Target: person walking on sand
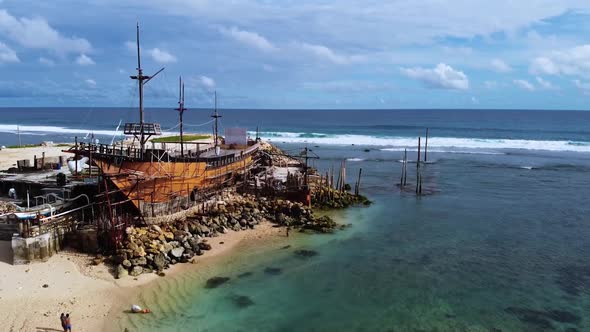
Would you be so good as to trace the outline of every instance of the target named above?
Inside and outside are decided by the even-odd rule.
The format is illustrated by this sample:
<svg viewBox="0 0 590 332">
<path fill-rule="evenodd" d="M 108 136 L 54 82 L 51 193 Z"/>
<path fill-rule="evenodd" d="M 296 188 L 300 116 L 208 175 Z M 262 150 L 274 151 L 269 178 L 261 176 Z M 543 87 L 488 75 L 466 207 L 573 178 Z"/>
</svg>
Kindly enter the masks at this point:
<svg viewBox="0 0 590 332">
<path fill-rule="evenodd" d="M 66 327 L 64 331 L 68 331 L 70 332 L 72 331 L 71 326 L 71 322 L 69 312 L 67 315 L 66 313 L 65 319 L 65 323 Z"/>
<path fill-rule="evenodd" d="M 62 328 L 64 332 L 68 331 L 67 330 L 66 325 L 66 317 L 64 313 L 61 313 L 60 319 Z"/>
</svg>

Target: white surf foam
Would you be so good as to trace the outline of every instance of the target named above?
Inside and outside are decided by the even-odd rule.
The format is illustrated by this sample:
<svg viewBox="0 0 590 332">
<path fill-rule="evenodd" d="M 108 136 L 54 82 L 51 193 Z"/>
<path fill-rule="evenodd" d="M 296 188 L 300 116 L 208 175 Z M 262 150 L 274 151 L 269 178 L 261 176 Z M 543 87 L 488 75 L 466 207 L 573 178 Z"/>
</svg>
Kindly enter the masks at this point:
<svg viewBox="0 0 590 332">
<path fill-rule="evenodd" d="M 464 138 L 446 137 L 430 137 L 428 141 L 429 151 L 434 152 L 492 154 L 504 154 L 501 150 L 508 149 L 558 151 L 585 152 L 590 152 L 590 142 L 561 141 L 541 140 Z M 401 151 L 405 148 L 416 149 L 417 139 L 408 137 L 384 137 L 364 135 L 341 134 L 333 135 L 329 134 L 284 132 L 262 132 L 261 137 L 270 141 L 290 143 L 305 143 L 335 145 L 355 145 L 384 147 L 380 150 L 389 151 Z"/>
<path fill-rule="evenodd" d="M 430 147 L 430 142 L 428 151 L 429 153 L 434 152 L 439 153 L 462 154 L 472 154 L 495 155 L 504 155 L 507 153 L 501 152 L 486 151 L 476 150 L 472 150 L 468 151 L 466 150 L 460 151 L 456 150 L 432 149 Z M 381 151 L 389 151 L 402 152 L 405 150 L 407 150 L 409 154 L 410 152 L 414 153 L 417 152 L 417 148 L 382 148 Z"/>
<path fill-rule="evenodd" d="M 117 133 L 115 130 L 93 130 L 77 128 L 70 128 L 54 126 L 45 126 L 23 125 L 18 126 L 11 124 L 0 124 L 0 132 L 7 133 L 12 133 L 16 134 L 19 130 L 22 135 L 44 135 L 53 133 L 68 134 L 86 134 L 92 132 L 96 135 L 112 136 L 116 134 L 122 134 L 122 130 Z"/>
<path fill-rule="evenodd" d="M 366 159 L 358 158 L 348 158 L 345 160 L 353 162 L 358 162 L 363 161 Z"/>
</svg>

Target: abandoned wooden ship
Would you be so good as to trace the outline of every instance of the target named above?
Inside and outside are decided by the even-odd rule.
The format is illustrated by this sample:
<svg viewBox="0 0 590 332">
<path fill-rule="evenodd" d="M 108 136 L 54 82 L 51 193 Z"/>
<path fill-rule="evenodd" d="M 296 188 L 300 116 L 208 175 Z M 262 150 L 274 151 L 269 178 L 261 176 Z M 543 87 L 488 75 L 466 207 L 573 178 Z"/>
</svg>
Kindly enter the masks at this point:
<svg viewBox="0 0 590 332">
<path fill-rule="evenodd" d="M 258 139 L 254 140 L 247 138 L 245 130 L 237 132 L 243 134 L 230 142 L 218 134 L 218 120 L 221 116 L 217 110 L 217 98 L 215 94 L 215 107 L 212 116 L 214 123 L 214 131 L 211 142 L 187 142 L 183 141 L 182 115 L 185 110 L 184 99 L 184 87 L 181 81 L 178 112 L 180 116 L 180 141 L 173 144 L 155 144 L 149 141 L 150 137 L 162 134 L 160 125 L 156 123 L 145 123 L 144 118 L 144 108 L 143 101 L 144 85 L 157 75 L 162 69 L 152 76 L 144 75 L 141 66 L 141 60 L 138 24 L 137 29 L 137 75 L 130 77 L 138 82 L 139 98 L 139 123 L 125 123 L 124 134 L 134 137 L 132 144 L 109 145 L 92 143 L 78 143 L 68 151 L 74 153 L 79 157 L 88 157 L 91 166 L 95 165 L 99 170 L 105 182 L 110 181 L 138 210 L 142 217 L 157 217 L 176 212 L 189 206 L 203 195 L 244 176 L 253 163 L 254 157 L 260 146 Z"/>
</svg>

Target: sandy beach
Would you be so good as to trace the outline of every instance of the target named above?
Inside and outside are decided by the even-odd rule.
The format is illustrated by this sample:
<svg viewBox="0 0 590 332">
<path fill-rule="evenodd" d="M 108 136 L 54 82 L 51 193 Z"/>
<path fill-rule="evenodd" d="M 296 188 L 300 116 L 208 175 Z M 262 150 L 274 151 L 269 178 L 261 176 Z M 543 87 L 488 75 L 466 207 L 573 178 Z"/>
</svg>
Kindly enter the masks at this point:
<svg viewBox="0 0 590 332">
<path fill-rule="evenodd" d="M 46 157 L 56 157 L 64 155 L 71 156 L 71 154 L 62 151 L 68 148 L 61 145 L 61 147 L 55 146 L 40 146 L 36 147 L 16 148 L 8 148 L 0 150 L 0 170 L 6 170 L 12 167 L 16 167 L 17 160 L 27 159 L 31 159 L 31 166 L 34 156 L 41 157 L 44 151 Z"/>
<path fill-rule="evenodd" d="M 150 287 L 150 283 L 160 277 L 155 274 L 143 274 L 136 278 L 130 277 L 116 280 L 109 271 L 109 267 L 105 265 L 91 266 L 91 257 L 70 251 L 65 251 L 50 258 L 47 262 L 16 266 L 11 265 L 11 255 L 10 242 L 0 242 L 0 311 L 3 315 L 4 327 L 9 331 L 60 331 L 59 315 L 63 312 L 71 314 L 73 329 L 77 331 L 101 331 L 111 322 L 113 317 L 121 317 L 125 308 L 130 305 L 129 300 L 144 287 Z M 253 230 L 237 232 L 231 231 L 209 240 L 213 248 L 204 255 L 195 258 L 195 264 L 178 264 L 165 271 L 167 275 L 182 273 L 196 269 L 204 269 L 214 264 L 218 259 L 231 254 L 244 243 L 281 241 L 286 238 L 283 229 L 273 227 L 271 223 L 262 223 Z"/>
</svg>

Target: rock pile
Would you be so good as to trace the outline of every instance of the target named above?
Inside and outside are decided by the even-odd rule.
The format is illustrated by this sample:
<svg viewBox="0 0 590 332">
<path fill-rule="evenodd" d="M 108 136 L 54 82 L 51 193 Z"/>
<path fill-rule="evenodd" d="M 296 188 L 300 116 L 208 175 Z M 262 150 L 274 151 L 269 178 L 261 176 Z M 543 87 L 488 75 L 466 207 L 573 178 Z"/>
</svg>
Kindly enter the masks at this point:
<svg viewBox="0 0 590 332">
<path fill-rule="evenodd" d="M 339 225 L 327 216 L 316 217 L 311 209 L 300 203 L 291 202 L 287 200 L 273 200 L 262 197 L 258 198 L 251 195 L 240 195 L 234 194 L 224 201 L 210 207 L 206 213 L 193 214 L 166 224 L 143 227 L 127 227 L 123 247 L 111 259 L 116 266 L 116 275 L 118 279 L 128 275 L 135 276 L 145 273 L 160 272 L 173 264 L 189 262 L 194 256 L 202 255 L 206 251 L 211 249 L 211 245 L 207 241 L 206 237 L 214 237 L 229 230 L 239 231 L 253 228 L 261 222 L 266 220 L 282 226 L 290 227 L 296 229 L 325 233 L 332 232 Z"/>
<path fill-rule="evenodd" d="M 315 208 L 333 209 L 346 208 L 352 205 L 356 205 L 360 204 L 365 205 L 370 205 L 372 202 L 363 195 L 355 195 L 347 191 L 339 191 L 324 185 L 323 185 L 312 192 L 312 203 Z"/>
</svg>

